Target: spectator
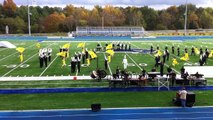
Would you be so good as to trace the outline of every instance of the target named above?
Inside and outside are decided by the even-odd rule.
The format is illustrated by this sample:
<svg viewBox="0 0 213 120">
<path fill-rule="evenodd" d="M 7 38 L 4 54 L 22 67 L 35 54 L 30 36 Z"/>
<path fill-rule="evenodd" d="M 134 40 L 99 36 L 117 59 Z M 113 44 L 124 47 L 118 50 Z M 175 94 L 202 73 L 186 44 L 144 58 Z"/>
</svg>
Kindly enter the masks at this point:
<svg viewBox="0 0 213 120">
<path fill-rule="evenodd" d="M 186 107 L 186 100 L 187 92 L 183 86 L 182 90 L 179 91 L 180 98 L 182 107 Z"/>
</svg>

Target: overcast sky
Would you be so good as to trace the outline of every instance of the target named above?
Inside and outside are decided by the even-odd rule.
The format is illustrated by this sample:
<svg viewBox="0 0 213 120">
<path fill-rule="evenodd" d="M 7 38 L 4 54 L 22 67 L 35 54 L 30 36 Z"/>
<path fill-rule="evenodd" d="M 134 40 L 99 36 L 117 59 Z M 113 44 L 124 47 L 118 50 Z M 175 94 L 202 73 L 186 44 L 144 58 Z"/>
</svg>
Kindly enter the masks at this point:
<svg viewBox="0 0 213 120">
<path fill-rule="evenodd" d="M 172 5 L 178 5 L 185 4 L 186 0 L 18 0 L 14 0 L 15 3 L 20 6 L 20 5 L 24 5 L 28 4 L 28 1 L 31 1 L 34 5 L 45 6 L 56 6 L 63 7 L 69 4 L 73 4 L 75 6 L 82 6 L 86 8 L 91 9 L 94 5 L 98 5 L 102 6 L 106 5 L 121 6 L 125 7 L 128 6 L 147 6 L 151 7 L 155 9 L 162 9 Z M 188 0 L 188 4 L 189 3 L 195 4 L 198 7 L 213 7 L 213 0 Z M 2 4 L 4 0 L 0 0 L 0 1 Z"/>
</svg>

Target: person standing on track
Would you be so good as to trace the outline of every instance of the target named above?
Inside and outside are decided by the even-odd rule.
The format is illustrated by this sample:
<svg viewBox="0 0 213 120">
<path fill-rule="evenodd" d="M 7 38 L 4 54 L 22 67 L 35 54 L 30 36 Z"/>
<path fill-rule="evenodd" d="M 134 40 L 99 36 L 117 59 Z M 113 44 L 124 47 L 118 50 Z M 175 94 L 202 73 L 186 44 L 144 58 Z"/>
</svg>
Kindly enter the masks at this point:
<svg viewBox="0 0 213 120">
<path fill-rule="evenodd" d="M 186 102 L 187 90 L 186 92 L 185 87 L 183 87 L 182 90 L 179 91 L 180 98 L 182 107 L 186 107 Z"/>
</svg>

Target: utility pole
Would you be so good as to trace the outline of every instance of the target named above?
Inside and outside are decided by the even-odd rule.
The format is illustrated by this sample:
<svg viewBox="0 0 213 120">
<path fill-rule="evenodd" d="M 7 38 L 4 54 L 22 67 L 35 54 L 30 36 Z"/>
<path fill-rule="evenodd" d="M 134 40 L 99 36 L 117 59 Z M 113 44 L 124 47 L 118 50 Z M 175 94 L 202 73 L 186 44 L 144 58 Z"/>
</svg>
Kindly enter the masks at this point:
<svg viewBox="0 0 213 120">
<path fill-rule="evenodd" d="M 102 30 L 104 27 L 104 17 L 102 15 Z"/>
<path fill-rule="evenodd" d="M 185 17 L 185 19 L 184 32 L 185 37 L 187 34 L 187 0 L 186 0 L 186 4 L 185 5 L 186 9 L 185 10 L 185 15 L 184 13 Z"/>
<path fill-rule="evenodd" d="M 30 10 L 30 0 L 28 0 L 28 26 L 29 36 L 31 36 L 31 29 L 30 16 L 31 15 Z"/>
</svg>

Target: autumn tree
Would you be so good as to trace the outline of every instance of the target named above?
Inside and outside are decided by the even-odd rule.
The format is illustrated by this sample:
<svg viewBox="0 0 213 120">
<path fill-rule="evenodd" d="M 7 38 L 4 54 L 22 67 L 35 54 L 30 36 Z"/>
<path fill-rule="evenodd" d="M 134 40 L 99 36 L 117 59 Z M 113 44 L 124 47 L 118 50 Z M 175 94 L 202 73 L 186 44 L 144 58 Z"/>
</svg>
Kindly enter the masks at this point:
<svg viewBox="0 0 213 120">
<path fill-rule="evenodd" d="M 15 14 L 17 7 L 15 3 L 14 4 L 13 0 L 4 0 L 3 5 L 3 10 L 6 17 L 14 17 L 15 15 Z"/>
<path fill-rule="evenodd" d="M 205 9 L 202 13 L 200 20 L 201 24 L 201 28 L 210 29 L 208 28 L 213 28 L 213 15 L 212 15 L 206 10 Z"/>
<path fill-rule="evenodd" d="M 65 15 L 63 14 L 62 14 L 55 13 L 51 14 L 47 17 L 44 19 L 44 23 L 43 23 L 45 31 L 46 32 L 58 32 L 59 30 L 59 24 L 60 24 L 64 21 L 65 17 Z"/>
<path fill-rule="evenodd" d="M 123 24 L 125 20 L 125 16 L 119 8 L 108 5 L 103 8 L 102 17 L 104 17 L 104 25 L 109 26 L 118 26 L 123 25 Z"/>
<path fill-rule="evenodd" d="M 93 8 L 91 12 L 90 11 L 89 22 L 88 24 L 91 26 L 101 26 L 101 19 L 102 19 L 99 12 L 97 8 Z"/>
</svg>

